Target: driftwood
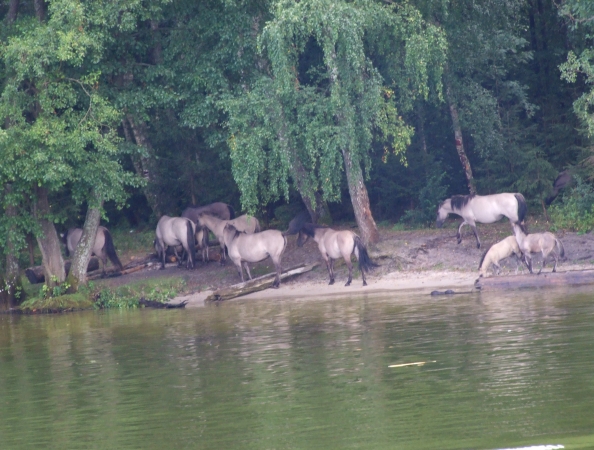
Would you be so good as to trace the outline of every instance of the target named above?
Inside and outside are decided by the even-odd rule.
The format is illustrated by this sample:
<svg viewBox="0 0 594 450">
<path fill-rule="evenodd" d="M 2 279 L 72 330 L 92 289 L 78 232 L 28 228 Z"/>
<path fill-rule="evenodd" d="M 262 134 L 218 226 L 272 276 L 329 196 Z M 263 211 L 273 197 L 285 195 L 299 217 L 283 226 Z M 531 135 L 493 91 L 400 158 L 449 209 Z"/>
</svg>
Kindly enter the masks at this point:
<svg viewBox="0 0 594 450">
<path fill-rule="evenodd" d="M 45 278 L 43 268 L 43 266 L 34 266 L 26 269 L 25 274 L 31 284 L 41 283 L 45 282 Z M 99 269 L 99 259 L 92 256 L 87 267 L 87 273 Z M 65 272 L 68 273 L 71 265 L 71 261 L 65 261 Z"/>
<path fill-rule="evenodd" d="M 219 289 L 215 291 L 205 299 L 205 302 L 209 302 L 227 300 L 259 291 L 264 290 L 272 286 L 276 273 L 271 273 L 253 279 L 249 281 L 233 285 L 225 288 Z M 295 267 L 281 274 L 281 281 L 295 275 L 311 271 L 320 264 L 319 262 L 317 263 Z"/>
<path fill-rule="evenodd" d="M 184 308 L 188 300 L 185 300 L 179 303 L 175 304 L 158 302 L 158 301 L 147 300 L 144 298 L 139 299 L 139 305 L 146 307 L 150 307 L 163 309 Z"/>
<path fill-rule="evenodd" d="M 511 290 L 515 289 L 541 287 L 594 284 L 594 270 L 576 270 L 574 271 L 558 272 L 554 273 L 550 272 L 544 272 L 539 275 L 533 274 L 509 276 L 497 276 L 485 278 L 479 278 L 475 283 L 475 288 L 484 291 Z"/>
</svg>

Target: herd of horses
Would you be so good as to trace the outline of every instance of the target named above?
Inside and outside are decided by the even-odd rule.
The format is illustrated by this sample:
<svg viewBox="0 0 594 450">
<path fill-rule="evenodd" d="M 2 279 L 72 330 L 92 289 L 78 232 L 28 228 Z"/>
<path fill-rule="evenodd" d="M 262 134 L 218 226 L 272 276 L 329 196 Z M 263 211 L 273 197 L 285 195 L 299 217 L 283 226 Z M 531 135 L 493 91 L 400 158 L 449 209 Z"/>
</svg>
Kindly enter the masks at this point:
<svg viewBox="0 0 594 450">
<path fill-rule="evenodd" d="M 362 276 L 363 286 L 367 285 L 366 274 L 377 265 L 370 258 L 366 247 L 359 236 L 350 230 L 335 230 L 326 226 L 311 223 L 309 213 L 304 211 L 296 215 L 285 232 L 272 229 L 262 231 L 259 221 L 254 216 L 244 215 L 235 218 L 235 210 L 228 204 L 218 202 L 203 206 L 191 206 L 185 209 L 180 217 L 161 216 L 155 231 L 154 247 L 161 263 L 161 269 L 165 268 L 167 250 L 172 249 L 180 266 L 185 259 L 187 269 L 193 269 L 196 261 L 197 250 L 202 250 L 202 261 L 208 262 L 209 232 L 215 236 L 221 248 L 221 264 L 225 263 L 227 255 L 234 264 L 243 283 L 245 270 L 249 279 L 252 279 L 248 263 L 257 263 L 270 257 L 275 267 L 276 277 L 272 287 L 278 288 L 281 280 L 281 260 L 287 244 L 286 236 L 298 234 L 297 245 L 301 248 L 310 237 L 316 242 L 322 257 L 326 264 L 331 284 L 335 283 L 334 260 L 343 257 L 348 268 L 347 286 L 351 285 L 353 268 L 351 257 L 353 253 L 357 259 Z M 539 272 L 544 268 L 548 257 L 552 256 L 555 261 L 553 271 L 555 273 L 559 258 L 564 256 L 563 244 L 550 232 L 528 234 L 525 223 L 527 205 L 523 195 L 518 193 L 501 193 L 486 196 L 472 195 L 457 195 L 447 199 L 438 206 L 436 222 L 438 228 L 442 227 L 449 214 L 460 215 L 463 220 L 458 229 L 457 235 L 458 245 L 462 240 L 461 229 L 468 224 L 474 232 L 478 249 L 482 247 L 475 223 L 494 223 L 506 216 L 510 221 L 514 234 L 493 245 L 483 256 L 479 265 L 479 276 L 486 276 L 488 268 L 493 265 L 499 274 L 501 260 L 514 255 L 518 260 L 522 257 L 531 274 L 533 254 L 542 254 L 542 265 Z M 108 258 L 121 271 L 122 265 L 116 253 L 110 233 L 101 225 L 98 229 L 93 252 L 103 263 L 103 275 Z M 72 227 L 63 237 L 67 255 L 75 249 L 82 235 L 82 229 Z"/>
</svg>

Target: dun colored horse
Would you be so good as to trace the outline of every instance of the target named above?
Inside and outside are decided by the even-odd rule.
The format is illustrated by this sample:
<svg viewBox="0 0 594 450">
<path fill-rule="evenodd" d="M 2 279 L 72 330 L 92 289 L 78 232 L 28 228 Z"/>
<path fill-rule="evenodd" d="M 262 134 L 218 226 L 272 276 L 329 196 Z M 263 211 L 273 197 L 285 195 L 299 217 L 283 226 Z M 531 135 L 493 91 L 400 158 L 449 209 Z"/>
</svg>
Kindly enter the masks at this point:
<svg viewBox="0 0 594 450">
<path fill-rule="evenodd" d="M 243 215 L 231 220 L 221 220 L 213 216 L 205 214 L 200 214 L 198 218 L 198 226 L 206 226 L 217 238 L 221 248 L 221 264 L 224 264 L 225 260 L 225 252 L 224 229 L 227 224 L 234 226 L 238 231 L 250 234 L 260 231 L 260 223 L 254 216 Z"/>
<path fill-rule="evenodd" d="M 486 276 L 488 269 L 492 263 L 495 267 L 498 275 L 501 270 L 499 263 L 500 261 L 513 255 L 515 255 L 518 260 L 522 255 L 517 242 L 516 238 L 512 235 L 495 244 L 493 244 L 483 256 L 479 264 L 479 277 Z M 519 267 L 516 264 L 516 274 Z"/>
<path fill-rule="evenodd" d="M 279 230 L 267 230 L 251 234 L 247 234 L 239 231 L 236 227 L 229 223 L 224 228 L 223 232 L 225 244 L 228 250 L 229 256 L 237 268 L 242 282 L 244 281 L 242 263 L 251 281 L 252 277 L 247 262 L 253 263 L 261 261 L 269 257 L 271 258 L 276 270 L 276 277 L 272 287 L 277 288 L 280 286 L 280 278 L 282 270 L 281 265 L 281 258 L 286 246 L 286 239 Z"/>
<path fill-rule="evenodd" d="M 331 285 L 335 283 L 334 268 L 334 260 L 342 256 L 347 264 L 349 271 L 348 279 L 345 286 L 349 286 L 352 281 L 352 276 L 353 266 L 351 262 L 351 255 L 354 253 L 358 260 L 363 282 L 363 287 L 367 285 L 365 273 L 377 265 L 371 261 L 366 248 L 358 235 L 349 230 L 337 231 L 327 227 L 310 223 L 304 224 L 299 232 L 297 243 L 299 247 L 303 246 L 310 237 L 316 242 L 328 269 L 330 280 L 329 284 Z"/>
<path fill-rule="evenodd" d="M 526 234 L 525 230 L 521 225 L 513 224 L 514 232 L 518 245 L 524 255 L 524 259 L 530 272 L 533 273 L 532 266 L 532 254 L 541 253 L 543 259 L 541 268 L 538 273 L 539 275 L 545 266 L 547 257 L 552 253 L 555 263 L 552 272 L 556 272 L 559 257 L 564 257 L 564 249 L 563 245 L 554 234 L 549 232 Z"/>
<path fill-rule="evenodd" d="M 106 273 L 105 269 L 108 257 L 114 266 L 116 266 L 120 271 L 124 269 L 117 255 L 110 232 L 104 226 L 99 226 L 97 232 L 94 245 L 92 250 L 92 254 L 98 257 L 102 262 L 102 275 L 103 277 Z M 71 228 L 66 232 L 62 238 L 66 248 L 65 252 L 67 257 L 75 250 L 82 236 L 83 230 L 79 228 Z"/>
<path fill-rule="evenodd" d="M 445 220 L 450 213 L 456 214 L 460 216 L 464 219 L 458 229 L 457 237 L 459 245 L 461 242 L 461 230 L 464 225 L 468 224 L 472 229 L 475 235 L 477 242 L 477 249 L 481 245 L 476 226 L 476 222 L 489 224 L 497 221 L 506 216 L 512 224 L 517 223 L 522 224 L 525 218 L 527 211 L 527 207 L 526 202 L 522 194 L 516 193 L 501 193 L 486 196 L 472 195 L 457 195 L 443 201 L 438 207 L 436 224 L 438 228 L 442 227 Z"/>
<path fill-rule="evenodd" d="M 155 248 L 162 263 L 160 269 L 165 269 L 165 259 L 167 247 L 173 246 L 179 266 L 181 263 L 181 258 L 179 257 L 177 248 L 181 246 L 188 256 L 186 266 L 188 269 L 193 268 L 196 258 L 195 249 L 196 251 L 195 238 L 195 225 L 190 219 L 179 217 L 171 217 L 164 215 L 159 221 L 156 228 Z"/>
</svg>

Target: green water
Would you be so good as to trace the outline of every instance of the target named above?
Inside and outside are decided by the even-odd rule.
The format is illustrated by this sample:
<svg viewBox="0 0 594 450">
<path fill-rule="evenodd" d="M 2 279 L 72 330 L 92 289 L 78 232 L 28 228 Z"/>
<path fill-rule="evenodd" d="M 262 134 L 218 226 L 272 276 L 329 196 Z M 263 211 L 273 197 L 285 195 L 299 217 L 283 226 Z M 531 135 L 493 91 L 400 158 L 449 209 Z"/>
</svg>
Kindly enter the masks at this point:
<svg viewBox="0 0 594 450">
<path fill-rule="evenodd" d="M 0 449 L 8 449 L 436 449 L 490 449 L 552 444 L 573 448 L 594 448 L 594 295 L 582 290 L 434 297 L 423 295 L 369 296 L 345 299 L 262 301 L 239 301 L 187 310 L 150 310 L 71 313 L 65 315 L 0 317 Z M 422 366 L 388 367 L 411 362 L 427 362 Z"/>
</svg>

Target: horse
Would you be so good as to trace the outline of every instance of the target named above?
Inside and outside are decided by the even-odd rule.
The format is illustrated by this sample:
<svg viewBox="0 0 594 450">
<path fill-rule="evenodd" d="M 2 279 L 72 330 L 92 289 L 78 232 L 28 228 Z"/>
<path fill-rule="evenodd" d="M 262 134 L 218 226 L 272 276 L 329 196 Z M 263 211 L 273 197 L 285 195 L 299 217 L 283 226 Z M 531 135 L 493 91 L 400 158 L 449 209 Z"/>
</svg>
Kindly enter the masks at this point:
<svg viewBox="0 0 594 450">
<path fill-rule="evenodd" d="M 483 196 L 475 195 L 456 195 L 443 201 L 438 207 L 436 223 L 437 227 L 441 228 L 449 213 L 457 214 L 465 220 L 460 224 L 457 234 L 458 244 L 462 242 L 461 233 L 462 227 L 467 223 L 472 229 L 477 241 L 477 248 L 480 248 L 481 244 L 476 227 L 476 222 L 483 223 L 493 223 L 499 220 L 504 216 L 508 218 L 512 224 L 517 223 L 523 224 L 527 211 L 527 204 L 522 194 L 518 193 L 502 193 Z"/>
<path fill-rule="evenodd" d="M 234 226 L 238 231 L 252 234 L 256 232 L 260 232 L 260 223 L 254 216 L 243 215 L 231 220 L 222 220 L 207 214 L 200 214 L 198 217 L 198 226 L 206 226 L 217 238 L 221 248 L 221 266 L 225 261 L 225 252 L 224 229 L 227 224 Z"/>
<path fill-rule="evenodd" d="M 92 249 L 92 254 L 98 257 L 102 262 L 102 277 L 106 276 L 106 270 L 105 270 L 108 257 L 113 265 L 117 267 L 120 272 L 124 269 L 118 257 L 113 242 L 111 235 L 108 229 L 102 226 L 98 226 L 94 245 Z M 67 258 L 75 250 L 82 236 L 83 230 L 79 228 L 70 228 L 62 237 L 63 242 L 65 245 L 65 251 Z"/>
<path fill-rule="evenodd" d="M 304 224 L 310 222 L 312 219 L 310 214 L 307 210 L 303 210 L 296 215 L 289 223 L 287 231 L 283 232 L 283 236 L 298 234 Z"/>
<path fill-rule="evenodd" d="M 280 231 L 276 230 L 267 230 L 251 234 L 247 234 L 239 231 L 236 227 L 227 222 L 223 231 L 224 241 L 229 253 L 229 257 L 233 262 L 237 268 L 242 282 L 244 282 L 242 263 L 251 281 L 252 277 L 247 262 L 258 262 L 270 257 L 276 269 L 276 277 L 272 287 L 277 289 L 280 285 L 280 278 L 282 270 L 281 265 L 281 257 L 285 250 L 287 241 Z"/>
<path fill-rule="evenodd" d="M 555 199 L 559 195 L 560 191 L 572 182 L 572 174 L 569 170 L 565 170 L 560 172 L 555 180 L 551 191 L 549 195 L 545 200 L 546 207 L 550 205 Z"/>
<path fill-rule="evenodd" d="M 186 266 L 187 269 L 194 268 L 194 264 L 196 259 L 195 228 L 193 221 L 187 218 L 177 217 L 170 217 L 165 215 L 160 218 L 156 228 L 156 238 L 154 242 L 157 253 L 162 262 L 160 270 L 165 268 L 165 258 L 167 247 L 173 247 L 178 261 L 178 266 L 182 264 L 179 257 L 177 248 L 181 245 L 183 249 L 188 255 Z"/>
<path fill-rule="evenodd" d="M 363 281 L 363 286 L 367 285 L 365 273 L 378 265 L 371 261 L 366 248 L 358 235 L 349 230 L 336 231 L 325 226 L 307 223 L 302 226 L 298 236 L 297 245 L 301 248 L 311 236 L 317 244 L 322 257 L 326 263 L 330 279 L 329 285 L 333 285 L 335 281 L 334 270 L 334 260 L 342 256 L 347 264 L 349 271 L 348 279 L 345 286 L 349 286 L 352 281 L 352 276 L 353 266 L 351 262 L 351 255 L 354 253 L 357 258 Z"/>
<path fill-rule="evenodd" d="M 216 202 L 211 204 L 202 206 L 187 206 L 182 213 L 181 217 L 187 217 L 197 224 L 199 219 L 200 214 L 207 214 L 222 220 L 229 220 L 235 218 L 235 212 L 232 206 L 221 202 Z"/>
<path fill-rule="evenodd" d="M 532 266 L 532 258 L 531 254 L 536 253 L 542 253 L 543 260 L 542 265 L 538 273 L 539 275 L 546 264 L 546 259 L 551 253 L 556 261 L 552 272 L 556 272 L 559 257 L 564 257 L 565 252 L 563 245 L 554 234 L 549 232 L 526 234 L 525 228 L 518 224 L 513 224 L 514 232 L 518 245 L 524 256 L 525 262 L 531 274 L 533 273 Z"/>
<path fill-rule="evenodd" d="M 516 238 L 512 235 L 492 245 L 484 254 L 479 263 L 479 277 L 486 276 L 488 267 L 489 268 L 492 263 L 497 270 L 497 274 L 499 274 L 501 270 L 499 263 L 502 260 L 514 254 L 518 260 L 522 255 L 517 242 Z M 516 264 L 516 274 L 519 267 Z"/>
</svg>

